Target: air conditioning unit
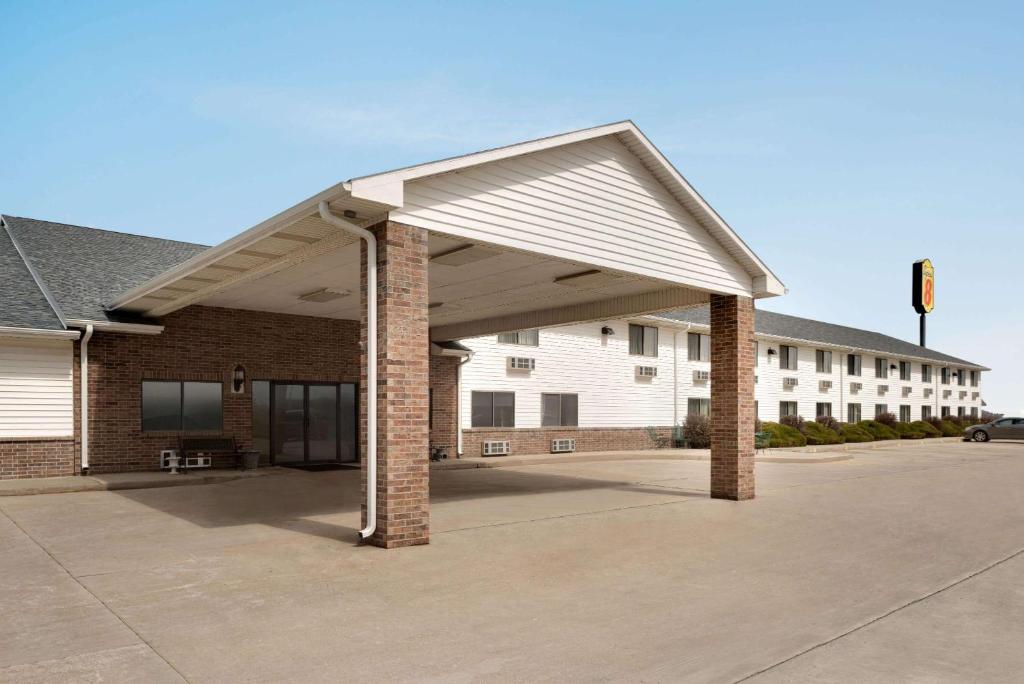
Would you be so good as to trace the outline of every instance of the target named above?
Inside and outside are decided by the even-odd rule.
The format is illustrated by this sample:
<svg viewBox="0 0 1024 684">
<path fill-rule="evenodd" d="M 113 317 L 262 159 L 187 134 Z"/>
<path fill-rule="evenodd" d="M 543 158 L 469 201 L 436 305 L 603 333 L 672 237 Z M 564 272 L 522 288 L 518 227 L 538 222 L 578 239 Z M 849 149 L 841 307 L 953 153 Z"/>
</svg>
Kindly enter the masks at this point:
<svg viewBox="0 0 1024 684">
<path fill-rule="evenodd" d="M 799 383 L 798 378 L 792 377 L 783 378 L 783 388 L 790 388 L 797 387 Z"/>
<path fill-rule="evenodd" d="M 832 380 L 820 380 L 819 383 L 819 390 L 823 392 L 831 390 L 833 386 Z"/>
<path fill-rule="evenodd" d="M 551 442 L 551 453 L 565 453 L 574 452 L 576 448 L 576 444 L 575 439 L 567 438 L 562 439 L 553 439 Z"/>
<path fill-rule="evenodd" d="M 505 440 L 501 441 L 484 441 L 482 445 L 482 456 L 498 456 L 510 454 L 510 441 Z"/>
<path fill-rule="evenodd" d="M 863 384 L 859 382 L 851 382 L 850 385 L 850 393 L 855 394 L 859 393 L 863 389 Z"/>
<path fill-rule="evenodd" d="M 887 385 L 878 385 L 877 389 L 878 395 L 885 395 L 889 390 L 889 386 Z"/>
<path fill-rule="evenodd" d="M 653 366 L 636 366 L 636 377 L 652 378 L 657 376 L 657 367 Z"/>
<path fill-rule="evenodd" d="M 209 456 L 189 456 L 184 459 L 185 463 L 184 464 L 186 468 L 210 468 L 212 465 L 212 458 Z"/>
<path fill-rule="evenodd" d="M 171 459 L 177 459 L 178 450 L 174 449 L 161 450 L 160 461 L 160 465 L 161 469 L 170 469 L 172 466 Z"/>
<path fill-rule="evenodd" d="M 212 467 L 212 456 L 194 455 L 185 457 L 178 462 L 177 467 L 190 469 L 195 468 L 208 468 Z M 161 450 L 161 469 L 171 469 L 171 459 L 178 457 L 178 450 L 175 449 Z"/>
<path fill-rule="evenodd" d="M 508 357 L 508 368 L 514 370 L 526 370 L 531 371 L 535 370 L 535 359 L 527 357 Z"/>
<path fill-rule="evenodd" d="M 903 387 L 902 390 L 902 396 L 907 397 L 911 395 L 912 393 L 912 387 Z"/>
<path fill-rule="evenodd" d="M 924 398 L 931 397 L 933 393 L 933 389 L 931 388 L 925 388 L 923 392 Z"/>
<path fill-rule="evenodd" d="M 967 391 L 960 391 L 959 394 L 959 398 L 961 399 L 965 399 L 967 396 Z"/>
<path fill-rule="evenodd" d="M 972 395 L 972 400 L 976 400 L 980 397 L 980 393 L 978 392 L 973 392 Z"/>
<path fill-rule="evenodd" d="M 706 370 L 693 370 L 693 378 L 694 382 L 706 382 L 710 380 L 710 371 Z"/>
<path fill-rule="evenodd" d="M 943 398 L 947 398 L 951 397 L 952 393 L 952 390 L 943 390 Z"/>
</svg>

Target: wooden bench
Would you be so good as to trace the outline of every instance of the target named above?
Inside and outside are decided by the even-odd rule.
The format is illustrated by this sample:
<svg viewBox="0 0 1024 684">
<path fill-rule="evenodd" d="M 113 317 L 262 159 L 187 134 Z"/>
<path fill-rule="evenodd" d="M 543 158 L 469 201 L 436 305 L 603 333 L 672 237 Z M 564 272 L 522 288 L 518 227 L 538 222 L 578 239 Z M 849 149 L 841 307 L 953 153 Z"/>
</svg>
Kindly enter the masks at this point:
<svg viewBox="0 0 1024 684">
<path fill-rule="evenodd" d="M 180 466 L 182 470 L 188 470 L 188 456 L 210 456 L 212 465 L 212 457 L 228 455 L 232 456 L 235 460 L 237 467 L 241 468 L 243 452 L 238 449 L 233 437 L 182 437 L 180 441 Z"/>
</svg>

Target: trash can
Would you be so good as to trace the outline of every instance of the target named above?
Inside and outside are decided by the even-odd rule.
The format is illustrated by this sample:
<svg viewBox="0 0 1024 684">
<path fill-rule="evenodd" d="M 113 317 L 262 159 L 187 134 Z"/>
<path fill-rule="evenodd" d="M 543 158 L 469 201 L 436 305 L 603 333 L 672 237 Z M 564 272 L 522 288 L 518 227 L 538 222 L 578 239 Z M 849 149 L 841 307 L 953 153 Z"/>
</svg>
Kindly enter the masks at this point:
<svg viewBox="0 0 1024 684">
<path fill-rule="evenodd" d="M 242 470 L 254 470 L 259 467 L 260 453 L 256 451 L 247 451 L 242 454 Z"/>
</svg>

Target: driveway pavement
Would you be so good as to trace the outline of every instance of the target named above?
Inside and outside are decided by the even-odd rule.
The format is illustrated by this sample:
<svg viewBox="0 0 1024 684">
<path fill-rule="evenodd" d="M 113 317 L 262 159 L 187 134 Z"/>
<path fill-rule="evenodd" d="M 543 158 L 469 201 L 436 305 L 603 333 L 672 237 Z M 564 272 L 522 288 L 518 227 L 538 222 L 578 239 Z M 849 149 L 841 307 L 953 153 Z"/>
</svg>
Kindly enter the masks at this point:
<svg viewBox="0 0 1024 684">
<path fill-rule="evenodd" d="M 827 463 L 758 463 L 758 499 L 741 504 L 707 499 L 708 463 L 696 461 L 613 461 L 432 472 L 433 539 L 429 546 L 387 552 L 352 544 L 358 524 L 358 474 L 351 471 L 285 474 L 203 486 L 0 498 L 0 681 L 534 681 L 573 680 L 602 681 L 1020 681 L 1024 657 L 1024 444 L 939 444 L 929 448 L 848 452 L 854 459 Z"/>
</svg>

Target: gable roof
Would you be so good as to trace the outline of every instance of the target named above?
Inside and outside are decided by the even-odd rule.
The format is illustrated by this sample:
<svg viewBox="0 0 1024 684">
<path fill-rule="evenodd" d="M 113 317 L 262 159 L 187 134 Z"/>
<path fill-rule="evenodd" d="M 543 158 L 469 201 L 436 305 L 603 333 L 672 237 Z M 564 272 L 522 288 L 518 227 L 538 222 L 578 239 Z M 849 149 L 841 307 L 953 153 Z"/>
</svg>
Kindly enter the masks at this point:
<svg viewBox="0 0 1024 684">
<path fill-rule="evenodd" d="M 838 346 L 866 352 L 888 354 L 957 365 L 979 370 L 991 370 L 981 365 L 955 357 L 880 333 L 758 309 L 755 313 L 755 332 L 762 335 L 796 341 Z M 709 308 L 703 307 L 658 314 L 656 317 L 706 326 L 710 325 Z"/>
<path fill-rule="evenodd" d="M 13 216 L 3 216 L 2 220 L 29 262 L 53 297 L 65 319 L 99 321 L 135 321 L 138 319 L 107 312 L 103 305 L 117 294 L 146 280 L 207 249 L 201 245 Z M 18 266 L 0 262 L 0 278 L 17 277 Z M 25 262 L 19 266 L 27 272 Z M 56 313 L 51 307 L 50 312 L 56 318 Z M 7 253 L 0 245 L 0 252 Z M 21 259 L 15 252 L 14 259 Z"/>
<path fill-rule="evenodd" d="M 64 329 L 62 322 L 36 281 L 4 226 L 0 224 L 0 327 L 4 327 L 59 331 Z"/>
</svg>

